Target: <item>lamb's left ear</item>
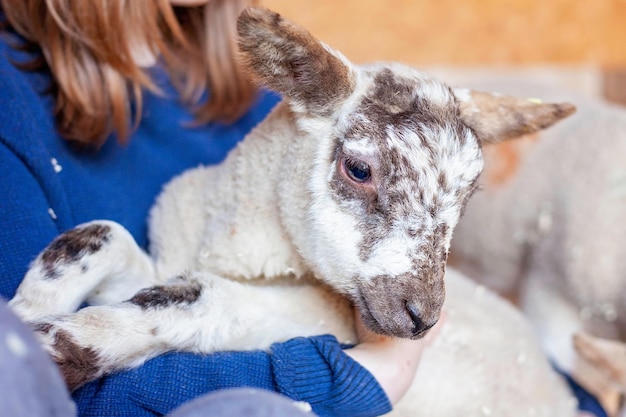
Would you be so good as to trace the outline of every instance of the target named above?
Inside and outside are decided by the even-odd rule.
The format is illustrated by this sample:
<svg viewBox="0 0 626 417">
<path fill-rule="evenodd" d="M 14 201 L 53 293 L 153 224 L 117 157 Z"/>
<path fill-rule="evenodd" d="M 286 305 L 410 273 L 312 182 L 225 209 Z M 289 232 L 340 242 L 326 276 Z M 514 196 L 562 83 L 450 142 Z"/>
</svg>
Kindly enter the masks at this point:
<svg viewBox="0 0 626 417">
<path fill-rule="evenodd" d="M 544 103 L 536 99 L 523 99 L 510 96 L 486 93 L 464 89 L 455 89 L 454 92 L 460 104 L 460 116 L 464 123 L 473 130 L 479 139 L 484 143 L 493 143 L 514 138 L 546 128 L 558 121 L 574 113 L 576 109 L 574 105 L 567 103 Z"/>
<path fill-rule="evenodd" d="M 332 51 L 313 36 L 304 28 L 285 19 L 276 13 L 264 8 L 248 7 L 240 14 L 237 24 L 239 48 L 243 59 L 253 76 L 270 88 L 280 93 L 298 110 L 322 116 L 332 113 L 338 104 L 351 95 L 354 88 L 354 76 L 349 62 L 337 52 Z"/>
</svg>

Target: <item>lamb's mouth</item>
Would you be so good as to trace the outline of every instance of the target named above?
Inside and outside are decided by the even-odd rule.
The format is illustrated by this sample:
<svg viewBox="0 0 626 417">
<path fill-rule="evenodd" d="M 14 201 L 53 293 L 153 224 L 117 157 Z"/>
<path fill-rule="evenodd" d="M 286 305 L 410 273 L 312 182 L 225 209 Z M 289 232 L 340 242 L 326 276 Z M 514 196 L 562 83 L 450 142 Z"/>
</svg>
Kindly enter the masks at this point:
<svg viewBox="0 0 626 417">
<path fill-rule="evenodd" d="M 379 334 L 391 336 L 384 328 L 372 312 L 366 299 L 363 295 L 359 290 L 357 296 L 354 302 L 356 307 L 360 314 L 364 324 L 370 330 L 374 332 Z"/>
<path fill-rule="evenodd" d="M 359 290 L 354 298 L 354 305 L 358 310 L 364 324 L 369 330 L 379 334 L 394 337 L 410 339 L 419 339 L 425 336 L 428 332 L 436 323 L 438 318 L 431 323 L 426 324 L 419 319 L 411 310 L 408 306 L 408 303 L 397 300 L 390 300 L 388 304 L 384 304 L 384 312 L 376 312 L 375 308 L 377 304 L 381 304 L 381 300 L 375 299 L 371 303 L 363 293 Z M 419 328 L 415 327 L 419 324 Z"/>
</svg>

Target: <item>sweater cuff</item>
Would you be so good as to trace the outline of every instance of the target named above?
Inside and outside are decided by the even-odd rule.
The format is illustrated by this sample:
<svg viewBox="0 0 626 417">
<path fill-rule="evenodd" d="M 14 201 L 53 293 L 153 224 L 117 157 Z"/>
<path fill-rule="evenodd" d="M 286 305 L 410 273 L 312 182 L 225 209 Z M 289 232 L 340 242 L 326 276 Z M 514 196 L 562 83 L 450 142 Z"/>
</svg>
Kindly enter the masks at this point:
<svg viewBox="0 0 626 417">
<path fill-rule="evenodd" d="M 340 344 L 334 336 L 326 335 L 310 338 L 296 338 L 286 342 L 272 346 L 272 363 L 278 391 L 294 400 L 308 402 L 316 414 L 321 417 L 332 416 L 361 417 L 378 416 L 391 411 L 391 405 L 385 393 L 372 374 L 343 352 Z"/>
</svg>

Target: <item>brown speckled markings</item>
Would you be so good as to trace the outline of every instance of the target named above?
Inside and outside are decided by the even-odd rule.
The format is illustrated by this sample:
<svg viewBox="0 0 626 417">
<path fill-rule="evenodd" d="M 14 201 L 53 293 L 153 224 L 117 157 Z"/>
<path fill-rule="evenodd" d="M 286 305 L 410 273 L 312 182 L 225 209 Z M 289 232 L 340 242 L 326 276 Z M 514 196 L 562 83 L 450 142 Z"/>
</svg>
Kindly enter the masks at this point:
<svg viewBox="0 0 626 417">
<path fill-rule="evenodd" d="M 99 365 L 99 357 L 97 353 L 94 349 L 87 347 L 82 347 L 75 342 L 69 333 L 63 330 L 58 330 L 55 335 L 55 339 L 52 346 L 55 352 L 54 356 L 68 387 L 70 392 L 89 381 L 93 380 L 104 371 Z"/>
<path fill-rule="evenodd" d="M 144 289 L 140 291 L 128 301 L 131 303 L 138 306 L 143 309 L 148 309 L 152 308 L 161 309 L 167 308 L 173 306 L 179 306 L 193 304 L 200 298 L 204 287 L 198 282 L 191 282 L 180 285 L 170 285 L 156 286 Z"/>
<path fill-rule="evenodd" d="M 52 323 L 47 323 L 43 322 L 45 323 L 36 323 L 32 324 L 32 327 L 35 332 L 44 334 L 48 334 L 53 327 Z"/>
<path fill-rule="evenodd" d="M 460 141 L 465 139 L 464 131 L 465 127 L 458 117 L 459 109 L 454 95 L 449 87 L 436 83 L 438 88 L 444 89 L 447 96 L 445 104 L 432 102 L 429 97 L 418 93 L 423 86 L 434 81 L 427 79 L 420 80 L 415 78 L 409 79 L 396 74 L 390 69 L 385 69 L 375 74 L 372 92 L 366 96 L 361 107 L 357 112 L 365 114 L 369 121 L 380 128 L 384 138 L 386 125 L 404 126 L 415 129 L 422 127 L 431 127 L 449 125 L 457 132 L 457 137 Z M 426 147 L 429 143 L 423 143 Z"/>
<path fill-rule="evenodd" d="M 469 128 L 459 119 L 459 108 L 455 96 L 448 87 L 440 86 L 445 92 L 445 103 L 433 102 L 418 93 L 430 80 L 411 79 L 400 76 L 387 68 L 373 74 L 372 92 L 365 96 L 352 117 L 352 122 L 347 129 L 343 141 L 352 141 L 366 137 L 377 144 L 377 158 L 374 187 L 370 189 L 355 188 L 344 179 L 337 170 L 331 182 L 338 204 L 342 201 L 361 201 L 363 213 L 367 214 L 360 225 L 363 238 L 360 251 L 361 260 L 366 260 L 377 243 L 388 234 L 393 225 L 415 213 L 414 206 L 408 203 L 416 198 L 423 204 L 424 212 L 435 219 L 441 207 L 440 195 L 450 195 L 462 206 L 475 189 L 475 182 L 466 190 L 464 183 L 459 184 L 457 178 L 449 178 L 444 165 L 440 160 L 442 156 L 439 132 L 444 126 L 454 132 L 448 140 L 457 141 L 462 147 L 468 135 Z M 425 200 L 426 191 L 420 184 L 420 176 L 433 170 L 437 170 L 438 194 L 429 200 Z M 426 167 L 416 167 L 407 154 L 407 148 L 426 154 L 429 162 Z M 403 132 L 413 132 L 412 142 L 404 141 L 403 149 L 389 139 L 390 130 L 400 139 Z M 424 232 L 423 226 L 415 226 L 406 231 L 414 237 Z M 339 138 L 335 151 L 334 159 L 340 162 L 342 158 L 341 142 Z M 443 245 L 446 239 L 436 239 Z"/>
<path fill-rule="evenodd" d="M 100 224 L 96 224 L 80 228 L 75 228 L 64 233 L 55 239 L 45 250 L 41 256 L 41 263 L 47 279 L 53 279 L 59 276 L 58 267 L 77 262 L 86 255 L 94 253 L 100 250 L 104 244 L 109 243 L 110 226 Z"/>
</svg>

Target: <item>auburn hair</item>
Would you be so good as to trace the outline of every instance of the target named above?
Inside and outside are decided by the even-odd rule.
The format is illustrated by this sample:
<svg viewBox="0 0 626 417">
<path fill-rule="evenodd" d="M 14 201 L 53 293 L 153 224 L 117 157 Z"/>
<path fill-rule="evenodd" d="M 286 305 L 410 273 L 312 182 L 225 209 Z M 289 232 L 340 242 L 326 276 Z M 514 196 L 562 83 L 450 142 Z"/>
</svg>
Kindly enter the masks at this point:
<svg viewBox="0 0 626 417">
<path fill-rule="evenodd" d="M 50 91 L 54 96 L 57 128 L 65 139 L 82 144 L 100 146 L 112 132 L 123 142 L 127 140 L 133 128 L 141 119 L 143 89 L 159 92 L 149 75 L 150 60 L 158 59 L 167 69 L 184 102 L 193 110 L 199 123 L 215 120 L 233 121 L 248 109 L 255 96 L 255 88 L 242 71 L 237 59 L 236 22 L 239 12 L 256 0 L 211 0 L 205 6 L 189 7 L 173 7 L 168 0 L 111 0 L 105 1 L 63 0 L 0 0 L 0 7 L 6 18 L 5 28 L 16 32 L 27 41 L 19 47 L 26 49 L 37 48 L 40 53 L 32 62 L 22 64 L 23 68 L 33 70 L 49 69 L 52 82 Z"/>
</svg>

